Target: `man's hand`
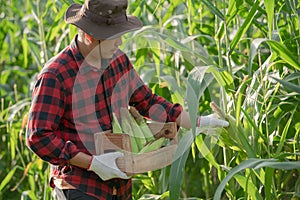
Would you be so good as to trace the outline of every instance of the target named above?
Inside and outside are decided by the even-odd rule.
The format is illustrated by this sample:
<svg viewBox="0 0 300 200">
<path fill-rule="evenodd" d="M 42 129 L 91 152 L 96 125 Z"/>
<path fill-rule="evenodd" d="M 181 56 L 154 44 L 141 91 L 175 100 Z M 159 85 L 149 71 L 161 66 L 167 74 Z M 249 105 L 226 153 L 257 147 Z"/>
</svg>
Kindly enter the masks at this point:
<svg viewBox="0 0 300 200">
<path fill-rule="evenodd" d="M 116 159 L 119 157 L 125 156 L 124 155 L 124 154 L 120 152 L 114 152 L 110 153 L 107 153 L 99 155 L 93 155 L 91 163 L 88 169 L 90 171 L 94 171 L 101 179 L 105 181 L 114 178 L 119 178 L 126 179 L 130 178 L 123 172 L 119 169 L 116 163 Z"/>
<path fill-rule="evenodd" d="M 215 114 L 210 114 L 212 115 L 203 116 L 199 116 L 197 120 L 197 126 L 200 127 L 209 127 L 213 128 L 220 127 L 225 127 L 229 126 L 229 123 L 227 121 L 223 120 L 217 118 Z"/>
</svg>

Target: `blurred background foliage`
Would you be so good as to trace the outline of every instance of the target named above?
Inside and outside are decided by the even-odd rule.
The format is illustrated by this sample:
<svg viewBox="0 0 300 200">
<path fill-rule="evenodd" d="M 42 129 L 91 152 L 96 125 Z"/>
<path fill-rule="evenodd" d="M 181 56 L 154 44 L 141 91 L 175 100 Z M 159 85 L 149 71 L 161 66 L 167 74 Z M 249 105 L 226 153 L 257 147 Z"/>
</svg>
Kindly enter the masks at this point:
<svg viewBox="0 0 300 200">
<path fill-rule="evenodd" d="M 299 133 L 300 129 L 299 88 L 300 67 L 299 4 L 297 0 L 185 0 L 130 0 L 128 12 L 137 16 L 144 22 L 144 29 L 124 35 L 122 49 L 128 54 L 138 72 L 151 89 L 172 102 L 181 103 L 193 119 L 199 114 L 204 115 L 212 113 L 210 102 L 215 102 L 222 111 L 221 116 L 231 120 L 229 129 L 206 130 L 202 129 L 179 130 L 180 143 L 177 153 L 178 159 L 169 167 L 133 177 L 133 199 L 296 199 L 300 198 L 299 157 Z M 51 199 L 51 190 L 48 185 L 48 165 L 31 153 L 25 145 L 25 129 L 31 98 L 31 90 L 37 74 L 48 60 L 66 46 L 74 36 L 76 29 L 63 22 L 65 10 L 71 3 L 83 1 L 0 0 L 0 141 L 0 199 Z"/>
</svg>

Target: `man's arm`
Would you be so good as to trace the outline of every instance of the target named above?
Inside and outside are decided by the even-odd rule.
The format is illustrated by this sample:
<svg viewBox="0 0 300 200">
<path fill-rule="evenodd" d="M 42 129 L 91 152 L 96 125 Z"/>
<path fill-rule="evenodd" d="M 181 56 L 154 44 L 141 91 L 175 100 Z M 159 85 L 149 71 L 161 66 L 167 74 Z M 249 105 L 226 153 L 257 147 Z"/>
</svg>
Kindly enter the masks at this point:
<svg viewBox="0 0 300 200">
<path fill-rule="evenodd" d="M 71 159 L 70 160 L 70 164 L 76 166 L 95 172 L 101 179 L 105 181 L 114 178 L 121 178 L 126 179 L 130 178 L 123 172 L 119 169 L 116 163 L 116 158 L 124 156 L 124 154 L 120 152 L 114 152 L 91 156 L 81 152 L 78 153 L 78 154 Z"/>
<path fill-rule="evenodd" d="M 41 75 L 38 80 L 33 91 L 32 99 L 32 103 L 29 114 L 27 127 L 26 134 L 27 134 L 26 141 L 27 146 L 36 154 L 45 161 L 55 165 L 63 165 L 69 162 L 70 159 L 76 155 L 79 151 L 74 143 L 70 141 L 66 141 L 56 135 L 59 131 L 59 123 L 62 116 L 64 112 L 64 107 L 66 100 L 64 93 L 62 91 L 62 87 L 60 82 L 57 78 L 55 74 L 46 72 Z"/>
<path fill-rule="evenodd" d="M 229 126 L 229 123 L 227 121 L 217 118 L 217 116 L 213 114 L 205 116 L 198 116 L 196 120 L 196 126 L 199 127 L 205 127 L 203 126 L 209 127 L 213 127 L 211 128 L 218 127 L 225 127 Z M 178 125 L 184 128 L 190 129 L 191 127 L 190 117 L 188 112 L 186 111 L 182 111 L 180 115 L 177 117 L 176 121 L 177 125 Z"/>
<path fill-rule="evenodd" d="M 179 116 L 177 117 L 176 122 L 178 126 L 189 129 L 191 128 L 190 117 L 188 112 L 183 110 Z"/>
<path fill-rule="evenodd" d="M 80 152 L 74 156 L 74 157 L 70 159 L 70 164 L 81 168 L 88 169 L 89 165 L 91 162 L 92 156 L 88 155 L 88 154 L 81 152 Z"/>
</svg>

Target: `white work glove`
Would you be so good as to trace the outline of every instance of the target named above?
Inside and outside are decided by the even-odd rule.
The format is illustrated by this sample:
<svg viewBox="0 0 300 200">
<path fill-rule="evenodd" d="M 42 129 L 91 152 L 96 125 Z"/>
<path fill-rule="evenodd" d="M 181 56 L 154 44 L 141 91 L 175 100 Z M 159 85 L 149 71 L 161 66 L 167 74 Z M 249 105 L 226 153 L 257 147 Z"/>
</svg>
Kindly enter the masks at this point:
<svg viewBox="0 0 300 200">
<path fill-rule="evenodd" d="M 120 152 L 110 152 L 112 153 L 107 153 L 99 155 L 93 155 L 93 157 L 90 165 L 88 169 L 90 171 L 92 171 L 96 173 L 101 179 L 105 181 L 114 178 L 119 178 L 126 179 L 130 178 L 123 172 L 119 169 L 116 163 L 116 159 L 119 157 L 125 156 L 124 155 L 124 154 Z"/>
<path fill-rule="evenodd" d="M 220 127 L 225 127 L 229 126 L 229 122 L 228 122 L 224 120 L 219 119 L 215 114 L 210 114 L 212 115 L 203 116 L 199 116 L 197 120 L 197 126 L 200 127 L 209 127 L 213 128 Z"/>
</svg>

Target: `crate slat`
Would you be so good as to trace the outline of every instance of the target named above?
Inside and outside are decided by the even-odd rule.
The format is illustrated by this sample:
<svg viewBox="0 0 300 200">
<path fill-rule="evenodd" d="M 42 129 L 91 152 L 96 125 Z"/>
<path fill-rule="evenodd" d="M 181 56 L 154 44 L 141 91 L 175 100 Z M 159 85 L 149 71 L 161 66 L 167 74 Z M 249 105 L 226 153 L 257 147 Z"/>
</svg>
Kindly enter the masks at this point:
<svg viewBox="0 0 300 200">
<path fill-rule="evenodd" d="M 142 173 L 150 171 L 152 171 L 163 168 L 171 164 L 173 161 L 174 156 L 177 146 L 178 145 L 174 144 L 159 149 L 151 152 L 140 154 L 132 154 L 131 152 L 125 153 L 124 157 L 117 158 L 117 164 L 121 171 L 123 171 L 127 173 L 128 174 L 135 174 Z"/>
<path fill-rule="evenodd" d="M 156 138 L 165 137 L 170 139 L 170 144 L 157 150 L 151 152 L 136 154 L 131 153 L 131 147 L 130 136 L 127 134 L 115 134 L 110 132 L 112 131 L 107 131 L 94 134 L 95 144 L 95 149 L 97 155 L 109 152 L 116 151 L 120 151 L 124 152 L 124 157 L 118 158 L 116 161 L 118 166 L 120 170 L 130 175 L 152 171 L 165 167 L 169 165 L 173 162 L 173 158 L 177 147 L 177 128 L 176 124 L 172 122 L 166 123 L 161 123 L 153 122 L 147 124 L 155 137 Z"/>
</svg>

